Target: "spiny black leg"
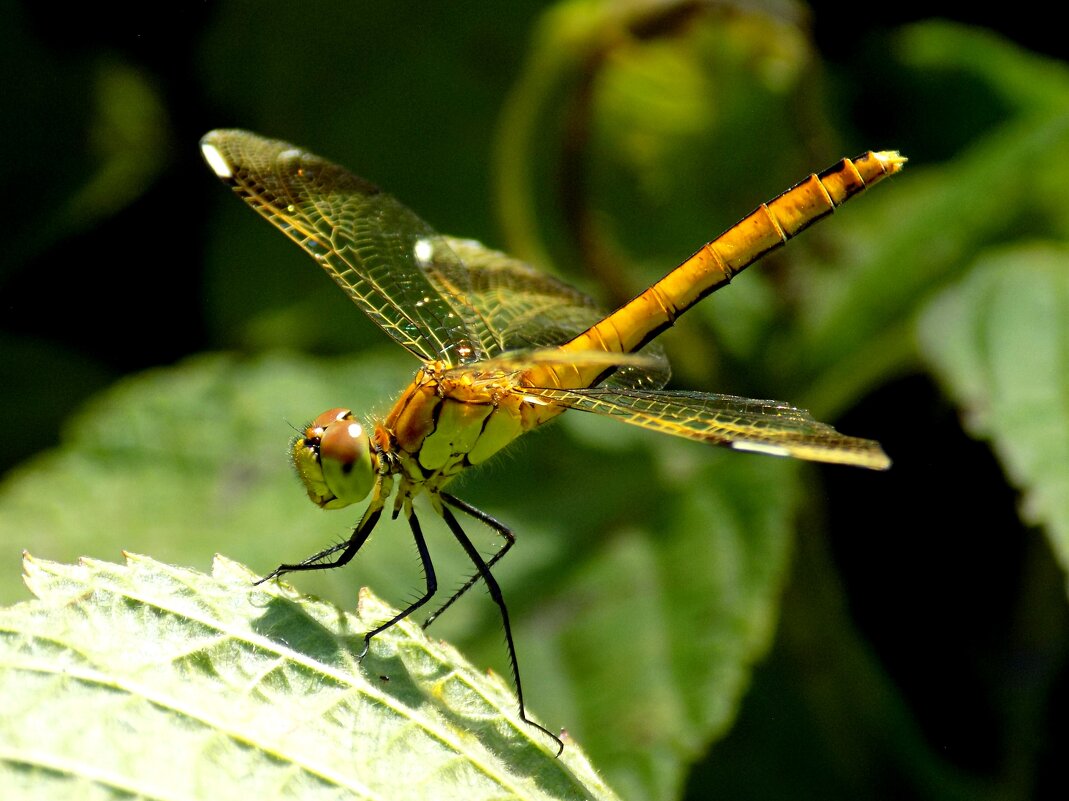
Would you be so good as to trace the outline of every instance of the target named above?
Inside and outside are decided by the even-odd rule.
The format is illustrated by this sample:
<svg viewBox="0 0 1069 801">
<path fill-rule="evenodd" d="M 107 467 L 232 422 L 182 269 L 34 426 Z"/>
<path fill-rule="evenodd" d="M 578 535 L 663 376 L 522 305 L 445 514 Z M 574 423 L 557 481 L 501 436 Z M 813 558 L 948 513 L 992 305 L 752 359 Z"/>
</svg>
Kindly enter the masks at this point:
<svg viewBox="0 0 1069 801">
<path fill-rule="evenodd" d="M 381 507 L 369 507 L 364 516 L 353 532 L 352 536 L 345 542 L 334 545 L 296 564 L 283 564 L 266 576 L 254 583 L 258 585 L 291 572 L 331 569 L 346 565 L 353 558 L 369 537 L 381 514 Z M 321 561 L 340 550 L 344 551 L 335 561 Z"/>
<path fill-rule="evenodd" d="M 446 502 L 484 524 L 504 539 L 505 543 L 499 551 L 486 563 L 488 569 L 493 567 L 511 548 L 515 544 L 516 538 L 512 531 L 494 518 L 485 513 L 447 493 L 440 493 L 440 497 Z M 428 628 L 439 616 L 477 583 L 482 577 L 482 572 L 477 572 L 466 581 L 445 603 L 429 616 L 423 624 L 424 629 Z"/>
<path fill-rule="evenodd" d="M 419 598 L 394 617 L 366 634 L 364 638 L 364 647 L 357 659 L 363 659 L 370 647 L 370 642 L 373 637 L 404 619 L 426 603 L 435 593 L 437 589 L 437 582 L 434 569 L 426 543 L 414 511 L 409 511 L 408 519 L 426 578 L 426 592 Z"/>
<path fill-rule="evenodd" d="M 561 739 L 539 724 L 527 718 L 517 657 L 506 604 L 497 581 L 489 570 L 489 566 L 479 553 L 454 516 L 446 506 L 441 506 L 442 517 L 477 569 L 491 597 L 499 608 L 515 685 L 519 709 L 519 716 L 522 721 L 539 730 L 555 741 L 558 747 L 556 757 L 563 752 L 564 745 Z"/>
</svg>

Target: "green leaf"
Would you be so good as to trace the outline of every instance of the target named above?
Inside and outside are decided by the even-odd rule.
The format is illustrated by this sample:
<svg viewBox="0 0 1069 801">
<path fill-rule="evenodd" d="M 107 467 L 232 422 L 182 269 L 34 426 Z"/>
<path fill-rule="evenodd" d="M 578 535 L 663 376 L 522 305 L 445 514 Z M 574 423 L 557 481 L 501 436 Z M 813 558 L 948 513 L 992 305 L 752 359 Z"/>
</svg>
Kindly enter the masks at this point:
<svg viewBox="0 0 1069 801">
<path fill-rule="evenodd" d="M 990 441 L 1010 479 L 1023 493 L 1022 512 L 1026 520 L 1044 527 L 1064 570 L 1069 570 L 1069 418 L 1065 413 L 1069 405 L 1069 248 L 1061 244 L 1037 244 L 1000 250 L 982 257 L 965 280 L 936 297 L 922 316 L 919 331 L 922 351 L 942 384 L 963 411 L 965 422 L 975 436 Z"/>
<path fill-rule="evenodd" d="M 922 23 L 904 27 L 897 36 L 897 54 L 908 67 L 932 79 L 932 73 L 954 74 L 960 80 L 966 76 L 979 78 L 992 92 L 1015 112 L 1013 116 L 1035 112 L 1046 113 L 1064 106 L 1069 94 L 1069 77 L 1063 61 L 1047 58 L 1024 49 L 988 30 L 941 20 L 928 20 Z M 951 108 L 946 111 L 952 115 L 957 109 Z"/>
<path fill-rule="evenodd" d="M 0 769 L 7 799 L 88 798 L 208 798 L 497 799 L 614 798 L 573 742 L 558 761 L 540 733 L 516 719 L 514 697 L 500 678 L 480 673 L 449 646 L 429 641 L 415 624 L 405 621 L 377 637 L 363 663 L 357 660 L 364 630 L 396 612 L 365 591 L 355 614 L 303 597 L 276 583 L 253 588 L 254 573 L 218 556 L 211 577 L 129 554 L 125 566 L 90 560 L 71 566 L 25 558 L 26 581 L 39 600 L 0 611 L 0 686 L 6 706 L 0 729 Z"/>
</svg>

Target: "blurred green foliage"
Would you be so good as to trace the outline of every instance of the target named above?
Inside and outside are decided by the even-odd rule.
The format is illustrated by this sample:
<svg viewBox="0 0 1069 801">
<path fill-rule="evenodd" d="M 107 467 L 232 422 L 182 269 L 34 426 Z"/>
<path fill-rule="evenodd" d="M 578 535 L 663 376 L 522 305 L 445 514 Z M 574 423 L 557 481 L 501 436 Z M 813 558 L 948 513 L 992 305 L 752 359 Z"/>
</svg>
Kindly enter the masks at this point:
<svg viewBox="0 0 1069 801">
<path fill-rule="evenodd" d="M 455 492 L 514 527 L 521 541 L 498 573 L 514 614 L 529 706 L 547 726 L 566 726 L 622 798 L 1064 798 L 1069 637 L 1064 575 L 1069 563 L 1066 258 L 1069 229 L 1069 73 L 1065 65 L 984 30 L 945 22 L 835 21 L 793 3 L 573 2 L 462 11 L 451 5 L 225 3 L 160 17 L 108 20 L 85 8 L 58 23 L 30 4 L 3 19 L 11 88 L 4 181 L 8 242 L 1 268 L 3 414 L 14 424 L 0 455 L 10 472 L 0 489 L 0 599 L 21 600 L 18 551 L 64 561 L 85 554 L 113 560 L 121 547 L 204 569 L 215 550 L 266 571 L 345 535 L 353 519 L 309 508 L 285 463 L 286 428 L 334 404 L 382 413 L 416 365 L 356 312 L 303 255 L 229 197 L 200 163 L 195 142 L 208 128 L 236 126 L 287 139 L 342 163 L 386 188 L 440 230 L 517 253 L 611 303 L 635 293 L 761 201 L 846 154 L 896 146 L 912 159 L 904 175 L 857 200 L 690 313 L 664 338 L 681 387 L 785 399 L 852 434 L 880 439 L 897 464 L 885 475 L 806 467 L 666 440 L 574 413 L 456 487 Z M 396 604 L 421 583 L 404 527 L 386 527 L 348 569 L 297 584 L 347 607 L 364 582 Z M 476 663 L 505 669 L 495 610 L 473 597 L 435 625 Z M 437 529 L 429 533 L 445 587 L 465 569 Z"/>
</svg>

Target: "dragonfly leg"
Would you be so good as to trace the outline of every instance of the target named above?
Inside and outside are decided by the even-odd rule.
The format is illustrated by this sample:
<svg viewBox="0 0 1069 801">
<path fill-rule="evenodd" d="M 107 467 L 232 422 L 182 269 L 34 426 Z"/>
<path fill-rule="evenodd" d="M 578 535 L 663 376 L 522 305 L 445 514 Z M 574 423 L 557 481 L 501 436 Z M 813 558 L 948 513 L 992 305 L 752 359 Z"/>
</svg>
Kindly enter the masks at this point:
<svg viewBox="0 0 1069 801">
<path fill-rule="evenodd" d="M 487 569 L 491 568 L 502 559 L 515 543 L 516 539 L 515 534 L 501 522 L 452 495 L 442 492 L 440 496 L 444 501 L 484 524 L 504 539 L 504 546 L 486 563 Z M 449 599 L 432 614 L 426 620 L 423 624 L 424 629 L 428 628 L 434 621 L 482 578 L 482 572 L 477 572 L 466 581 Z"/>
<path fill-rule="evenodd" d="M 269 574 L 254 583 L 258 585 L 292 572 L 332 569 L 346 565 L 356 554 L 367 540 L 378 521 L 382 510 L 381 506 L 371 505 L 368 509 L 348 540 L 325 549 L 299 563 L 291 564 L 282 564 Z M 342 551 L 341 555 L 332 561 L 323 561 L 338 551 Z"/>
<path fill-rule="evenodd" d="M 424 572 L 426 581 L 426 592 L 394 617 L 365 634 L 364 641 L 364 646 L 357 659 L 363 659 L 369 649 L 372 638 L 406 618 L 430 600 L 437 591 L 437 580 L 434 568 L 425 539 L 414 511 L 409 510 L 408 519 Z"/>
<path fill-rule="evenodd" d="M 444 504 L 440 509 L 441 515 L 452 532 L 478 570 L 480 576 L 486 585 L 490 595 L 499 608 L 517 696 L 520 719 L 525 723 L 542 732 L 554 741 L 558 747 L 556 757 L 563 752 L 564 745 L 561 739 L 539 724 L 529 719 L 526 714 L 517 656 L 507 608 L 499 585 L 490 571 L 490 565 L 484 560 L 451 511 Z M 451 502 L 456 500 L 450 496 Z"/>
</svg>

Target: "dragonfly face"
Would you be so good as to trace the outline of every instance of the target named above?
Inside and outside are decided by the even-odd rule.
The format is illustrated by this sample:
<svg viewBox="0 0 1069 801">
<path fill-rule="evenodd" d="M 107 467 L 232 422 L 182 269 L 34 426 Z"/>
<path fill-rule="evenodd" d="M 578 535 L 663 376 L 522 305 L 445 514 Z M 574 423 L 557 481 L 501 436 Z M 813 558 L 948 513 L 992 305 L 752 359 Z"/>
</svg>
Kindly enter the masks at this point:
<svg viewBox="0 0 1069 801">
<path fill-rule="evenodd" d="M 293 464 L 311 500 L 322 508 L 331 509 L 340 508 L 364 500 L 372 489 L 375 473 L 371 442 L 363 427 L 348 409 L 335 408 L 323 413 L 309 423 L 302 436 L 294 439 L 291 448 Z"/>
<path fill-rule="evenodd" d="M 208 165 L 227 186 L 313 257 L 357 306 L 424 365 L 388 415 L 367 432 L 346 409 L 333 409 L 316 418 L 292 447 L 292 459 L 311 499 L 323 508 L 338 508 L 372 496 L 350 539 L 298 563 L 281 565 L 264 581 L 293 571 L 338 568 L 351 560 L 373 530 L 397 479 L 394 516 L 404 510 L 426 574 L 427 592 L 393 618 L 365 635 L 365 654 L 372 637 L 415 611 L 433 597 L 438 583 L 411 499 L 423 491 L 478 570 L 424 626 L 475 584 L 483 581 L 500 610 L 522 720 L 550 736 L 562 750 L 563 741 L 527 717 L 507 608 L 490 568 L 512 547 L 516 536 L 499 522 L 443 491 L 458 472 L 484 461 L 520 435 L 570 409 L 604 415 L 648 429 L 739 450 L 876 469 L 891 465 L 877 442 L 843 435 L 790 404 L 708 393 L 664 390 L 670 374 L 664 354 L 649 343 L 695 303 L 728 283 L 740 271 L 864 189 L 899 171 L 906 160 L 894 152 L 868 152 L 812 176 L 760 207 L 627 304 L 607 316 L 579 291 L 506 255 L 467 240 L 444 237 L 393 198 L 339 166 L 289 144 L 237 130 L 217 130 L 206 135 L 200 145 Z M 483 560 L 449 508 L 462 511 L 502 536 L 505 545 L 490 560 Z"/>
</svg>

